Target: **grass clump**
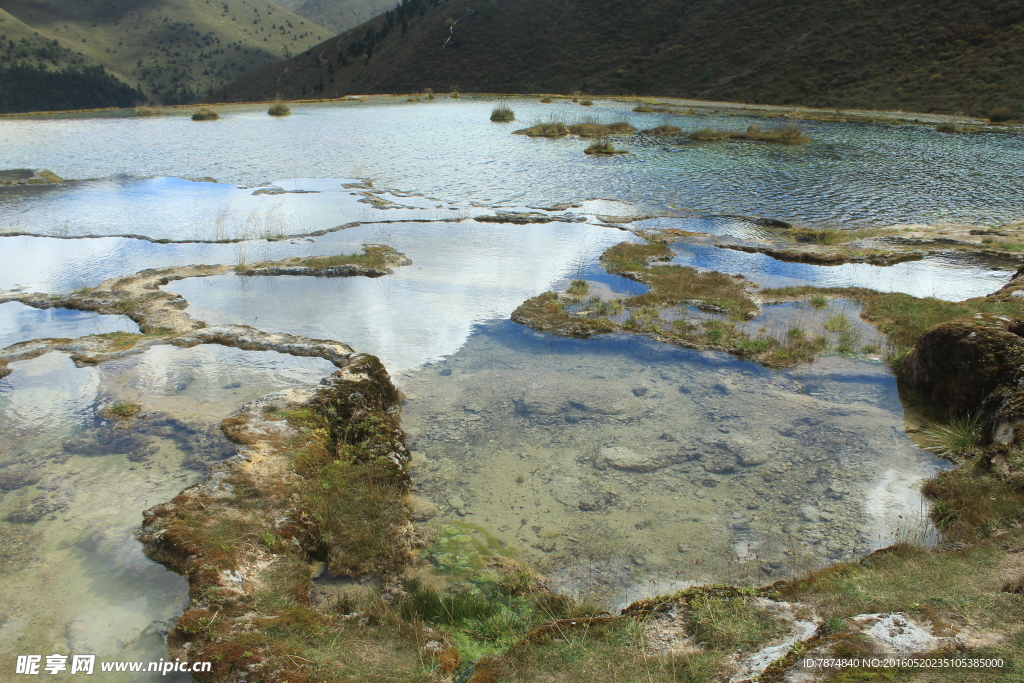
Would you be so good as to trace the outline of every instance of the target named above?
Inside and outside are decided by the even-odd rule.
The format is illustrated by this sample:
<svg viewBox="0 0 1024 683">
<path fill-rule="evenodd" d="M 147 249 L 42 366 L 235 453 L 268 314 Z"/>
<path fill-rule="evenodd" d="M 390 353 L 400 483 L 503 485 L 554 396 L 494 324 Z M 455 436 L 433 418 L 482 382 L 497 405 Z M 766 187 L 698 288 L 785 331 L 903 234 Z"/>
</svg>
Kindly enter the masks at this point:
<svg viewBox="0 0 1024 683">
<path fill-rule="evenodd" d="M 541 680 L 550 683 L 604 682 L 698 683 L 715 681 L 722 672 L 722 653 L 714 652 L 659 657 L 652 656 L 645 641 L 642 621 L 630 618 L 597 617 L 558 621 L 550 627 L 539 628 L 500 655 L 479 659 L 470 678 L 471 683 L 534 683 Z"/>
<path fill-rule="evenodd" d="M 511 122 L 515 120 L 515 116 L 513 110 L 504 104 L 500 104 L 499 106 L 493 109 L 490 116 L 490 120 L 493 122 Z"/>
<path fill-rule="evenodd" d="M 972 542 L 992 536 L 996 531 L 1019 528 L 1021 521 L 1021 511 L 1024 507 L 1024 489 L 1020 476 L 1006 476 L 992 470 L 990 458 L 979 456 L 968 459 L 957 468 L 940 474 L 923 485 L 921 491 L 932 500 L 931 518 L 947 542 Z M 970 436 L 962 431 L 954 435 L 943 435 L 944 439 L 953 441 L 943 446 L 963 447 L 963 443 L 970 443 Z M 1010 452 L 1009 462 L 1018 474 L 1022 466 L 1021 454 Z"/>
<path fill-rule="evenodd" d="M 787 233 L 798 242 L 815 244 L 828 246 L 846 243 L 865 238 L 888 234 L 888 231 L 874 229 L 852 230 L 829 228 L 818 229 L 796 228 Z"/>
<path fill-rule="evenodd" d="M 276 117 L 281 117 L 291 115 L 291 110 L 287 105 L 281 102 L 274 102 L 268 109 L 268 115 Z"/>
<path fill-rule="evenodd" d="M 148 106 L 140 106 L 135 109 L 135 115 L 141 117 L 161 116 L 165 113 L 162 109 Z"/>
<path fill-rule="evenodd" d="M 191 117 L 193 121 L 205 121 L 218 120 L 220 117 L 218 112 L 211 108 L 204 107 L 195 111 Z"/>
<path fill-rule="evenodd" d="M 784 633 L 786 629 L 781 621 L 770 612 L 756 603 L 754 598 L 743 596 L 723 598 L 708 596 L 696 596 L 690 602 L 690 627 L 697 641 L 718 650 L 730 651 L 741 648 L 749 648 Z"/>
<path fill-rule="evenodd" d="M 932 423 L 921 431 L 920 436 L 923 447 L 941 456 L 949 458 L 957 456 L 970 456 L 976 454 L 982 440 L 982 417 L 980 413 L 955 416 L 950 416 L 946 421 Z"/>
<path fill-rule="evenodd" d="M 570 284 L 566 291 L 567 294 L 576 297 L 580 297 L 584 296 L 588 293 L 590 288 L 588 283 L 586 281 L 579 279 L 575 279 Z"/>
<path fill-rule="evenodd" d="M 788 144 L 801 144 L 809 141 L 808 137 L 804 134 L 799 124 L 791 123 L 778 128 L 764 130 L 755 124 L 751 124 L 744 132 L 722 130 L 707 128 L 700 129 L 689 134 L 691 140 L 700 141 L 736 140 Z"/>
<path fill-rule="evenodd" d="M 403 499 L 404 486 L 397 480 L 392 466 L 374 461 L 359 464 L 344 460 L 337 460 L 308 473 L 315 481 L 302 487 L 302 498 L 309 512 L 316 521 L 322 544 L 329 549 L 329 565 L 332 571 L 339 573 L 362 573 L 375 566 L 383 568 L 396 566 L 402 562 L 406 552 L 403 544 L 394 541 L 400 527 L 408 518 L 409 512 Z"/>
<path fill-rule="evenodd" d="M 582 137 L 602 137 L 607 135 L 620 134 L 627 134 L 635 132 L 637 129 L 627 122 L 616 122 L 609 124 L 602 124 L 590 122 L 584 122 L 571 125 L 568 128 L 569 133 L 575 135 Z"/>
<path fill-rule="evenodd" d="M 606 140 L 600 140 L 585 148 L 584 153 L 588 155 L 609 156 L 629 154 L 628 150 L 622 150 L 615 148 L 611 142 Z"/>
<path fill-rule="evenodd" d="M 646 270 L 643 279 L 650 287 L 650 291 L 627 299 L 625 303 L 628 307 L 645 306 L 662 307 L 668 305 L 690 304 L 708 312 L 719 313 L 738 320 L 747 318 L 757 310 L 757 306 L 747 293 L 743 280 L 719 272 L 701 272 L 690 266 L 659 266 Z"/>
<path fill-rule="evenodd" d="M 569 129 L 563 122 L 547 122 L 534 125 L 528 128 L 514 131 L 514 134 L 525 135 L 531 137 L 563 137 L 569 134 Z"/>
<path fill-rule="evenodd" d="M 643 130 L 642 132 L 647 135 L 666 136 L 672 136 L 679 135 L 683 132 L 681 127 L 669 125 L 660 125 L 653 128 Z"/>
</svg>

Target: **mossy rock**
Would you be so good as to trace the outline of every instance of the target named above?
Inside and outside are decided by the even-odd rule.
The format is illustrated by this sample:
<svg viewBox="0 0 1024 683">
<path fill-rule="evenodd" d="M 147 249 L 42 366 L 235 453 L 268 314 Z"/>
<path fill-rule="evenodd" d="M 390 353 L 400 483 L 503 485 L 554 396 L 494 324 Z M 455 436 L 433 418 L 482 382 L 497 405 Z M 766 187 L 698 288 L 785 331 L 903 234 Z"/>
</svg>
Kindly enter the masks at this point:
<svg viewBox="0 0 1024 683">
<path fill-rule="evenodd" d="M 1001 386 L 1011 384 L 1024 360 L 1024 320 L 1015 320 L 1001 316 L 985 315 L 980 317 L 951 321 L 937 325 L 925 331 L 918 339 L 913 350 L 902 362 L 899 373 L 906 385 L 927 394 L 941 407 L 955 413 L 973 412 L 978 410 L 987 396 Z"/>
</svg>

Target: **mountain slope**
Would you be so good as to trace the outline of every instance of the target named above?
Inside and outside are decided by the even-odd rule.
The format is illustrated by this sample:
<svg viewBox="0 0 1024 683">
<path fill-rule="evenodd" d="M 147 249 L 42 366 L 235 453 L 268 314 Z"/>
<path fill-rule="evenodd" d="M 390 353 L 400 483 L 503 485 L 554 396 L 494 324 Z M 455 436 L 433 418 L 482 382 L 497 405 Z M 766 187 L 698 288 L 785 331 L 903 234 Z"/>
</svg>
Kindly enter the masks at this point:
<svg viewBox="0 0 1024 683">
<path fill-rule="evenodd" d="M 0 8 L 46 39 L 81 55 L 86 62 L 103 65 L 111 74 L 134 88 L 138 86 L 148 99 L 165 103 L 189 102 L 249 71 L 297 54 L 331 34 L 327 30 L 267 0 L 77 0 L 0 0 Z"/>
<path fill-rule="evenodd" d="M 397 0 L 277 0 L 281 6 L 328 29 L 335 34 L 342 33 L 368 21 L 390 9 L 395 7 Z"/>
<path fill-rule="evenodd" d="M 213 98 L 265 99 L 278 93 L 292 98 L 311 93 L 326 97 L 355 93 L 418 92 L 429 86 L 436 91 L 539 92 L 658 95 L 810 106 L 903 109 L 982 115 L 1003 105 L 1024 111 L 1024 0 L 841 0 L 825 3 L 811 0 L 459 0 L 406 0 L 399 9 L 321 44 L 300 57 L 244 76 Z"/>
<path fill-rule="evenodd" d="M 110 106 L 130 106 L 144 97 L 140 92 L 115 77 L 99 64 L 43 36 L 5 11 L 0 10 L 0 113 L 47 110 L 86 109 Z"/>
</svg>

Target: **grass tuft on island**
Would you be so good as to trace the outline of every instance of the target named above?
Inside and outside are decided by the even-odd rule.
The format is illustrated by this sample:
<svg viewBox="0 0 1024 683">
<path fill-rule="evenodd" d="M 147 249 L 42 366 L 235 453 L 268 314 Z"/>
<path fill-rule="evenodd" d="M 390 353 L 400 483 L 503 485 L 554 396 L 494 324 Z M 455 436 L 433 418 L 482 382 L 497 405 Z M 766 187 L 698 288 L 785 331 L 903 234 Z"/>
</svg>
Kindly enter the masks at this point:
<svg viewBox="0 0 1024 683">
<path fill-rule="evenodd" d="M 599 138 L 604 136 L 630 134 L 636 132 L 636 128 L 626 122 L 616 122 L 608 124 L 602 124 L 590 121 L 586 121 L 568 125 L 560 121 L 551 121 L 537 124 L 531 127 L 514 131 L 514 134 L 525 135 L 531 137 L 562 137 L 570 134 L 586 138 Z"/>
<path fill-rule="evenodd" d="M 875 229 L 849 229 L 827 228 L 814 229 L 810 228 L 793 228 L 786 233 L 797 242 L 829 246 L 848 243 L 856 240 L 894 234 L 895 230 Z"/>
<path fill-rule="evenodd" d="M 159 108 L 147 106 L 140 106 L 135 109 L 135 115 L 141 117 L 163 116 L 165 112 Z"/>
<path fill-rule="evenodd" d="M 408 265 L 411 261 L 388 245 L 374 244 L 364 244 L 360 253 L 305 257 L 291 257 L 281 261 L 263 262 L 251 265 L 241 264 L 235 267 L 235 272 L 242 275 L 272 274 L 277 272 L 298 271 L 306 270 L 320 272 L 351 267 L 352 272 L 345 274 L 384 274 L 390 271 L 390 267 L 395 266 Z"/>
<path fill-rule="evenodd" d="M 625 155 L 631 153 L 627 150 L 622 150 L 615 148 L 613 144 L 607 140 L 600 140 L 587 147 L 583 152 L 588 155 L 605 156 Z"/>
<path fill-rule="evenodd" d="M 515 120 L 514 112 L 511 108 L 504 104 L 500 104 L 499 106 L 494 108 L 491 113 L 490 118 L 491 122 L 511 122 Z"/>
<path fill-rule="evenodd" d="M 811 139 L 804 134 L 800 124 L 791 123 L 784 126 L 765 130 L 753 123 L 743 132 L 705 128 L 694 131 L 689 134 L 689 139 L 700 142 L 730 140 L 748 141 L 787 144 L 802 144 L 807 142 Z"/>
<path fill-rule="evenodd" d="M 642 130 L 643 133 L 648 135 L 667 136 L 672 136 L 679 135 L 683 132 L 681 127 L 669 125 L 660 125 L 656 127 Z"/>
<path fill-rule="evenodd" d="M 291 111 L 288 106 L 281 102 L 276 102 L 268 108 L 268 115 L 276 117 L 281 117 L 290 115 Z"/>
<path fill-rule="evenodd" d="M 204 107 L 195 111 L 191 117 L 193 121 L 207 121 L 218 120 L 220 117 L 218 112 L 212 108 Z"/>
</svg>

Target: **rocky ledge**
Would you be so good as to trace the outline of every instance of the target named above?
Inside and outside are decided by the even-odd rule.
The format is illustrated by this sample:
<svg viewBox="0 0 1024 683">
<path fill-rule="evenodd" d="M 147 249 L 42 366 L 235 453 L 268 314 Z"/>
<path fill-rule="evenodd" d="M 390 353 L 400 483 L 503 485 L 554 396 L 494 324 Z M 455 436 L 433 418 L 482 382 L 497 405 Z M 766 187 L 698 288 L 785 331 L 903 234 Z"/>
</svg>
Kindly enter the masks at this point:
<svg viewBox="0 0 1024 683">
<path fill-rule="evenodd" d="M 357 354 L 335 362 L 342 367 L 318 387 L 277 392 L 248 403 L 221 424 L 225 435 L 239 446 L 238 454 L 213 466 L 207 479 L 186 489 L 170 501 L 147 510 L 138 536 L 148 556 L 189 580 L 189 604 L 168 637 L 171 658 L 213 662 L 213 672 L 200 675 L 199 681 L 292 681 L 296 664 L 280 648 L 290 631 L 325 627 L 338 616 L 320 612 L 312 602 L 312 564 L 324 563 L 331 576 L 378 576 L 386 586 L 412 556 L 417 543 L 404 501 L 410 456 L 398 424 L 401 396 L 377 358 Z M 363 494 L 372 489 L 384 496 L 368 502 Z"/>
</svg>

